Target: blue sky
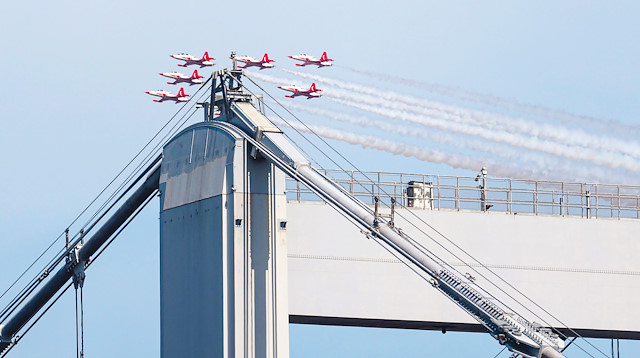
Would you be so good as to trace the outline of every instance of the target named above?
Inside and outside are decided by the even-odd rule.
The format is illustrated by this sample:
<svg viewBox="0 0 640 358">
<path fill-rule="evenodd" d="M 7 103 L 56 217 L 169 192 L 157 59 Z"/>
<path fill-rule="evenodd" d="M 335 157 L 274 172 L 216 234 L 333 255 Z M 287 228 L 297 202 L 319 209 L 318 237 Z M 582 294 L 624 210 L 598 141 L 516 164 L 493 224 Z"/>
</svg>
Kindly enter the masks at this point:
<svg viewBox="0 0 640 358">
<path fill-rule="evenodd" d="M 286 55 L 303 52 L 319 55 L 325 49 L 336 62 L 335 68 L 307 69 L 311 73 L 476 109 L 487 108 L 417 90 L 397 82 L 379 82 L 347 70 L 353 67 L 520 101 L 632 125 L 638 125 L 640 81 L 637 15 L 640 5 L 631 2 L 557 1 L 519 2 L 359 1 L 349 2 L 330 0 L 319 2 L 272 2 L 66 1 L 25 1 L 4 3 L 0 12 L 1 48 L 0 65 L 4 73 L 0 149 L 4 154 L 0 183 L 0 259 L 3 269 L 0 287 L 5 287 L 48 245 L 179 107 L 174 105 L 153 103 L 145 90 L 171 89 L 157 73 L 180 69 L 168 55 L 179 51 L 200 55 L 207 49 L 221 67 L 229 65 L 228 55 L 232 50 L 258 58 L 267 51 L 280 68 L 296 69 Z M 158 244 L 157 202 L 152 203 L 89 272 L 85 291 L 87 355 L 94 356 L 157 356 L 159 351 Z M 292 357 L 311 356 L 481 356 L 492 357 L 502 348 L 486 335 L 347 328 L 291 326 Z M 13 356 L 66 357 L 74 353 L 73 294 L 67 294 L 15 350 Z M 401 171 L 475 176 L 475 169 L 458 169 L 330 141 L 364 170 Z M 310 104 L 356 115 L 363 114 L 323 98 Z M 308 121 L 353 131 L 359 130 L 310 116 Z M 622 352 L 640 354 L 640 345 L 634 342 L 622 342 Z M 637 173 L 625 173 L 637 185 L 640 181 Z M 275 68 L 271 75 L 292 78 Z M 325 340 L 341 344 L 322 344 L 318 337 L 330 337 Z M 283 98 L 271 84 L 272 94 Z"/>
</svg>

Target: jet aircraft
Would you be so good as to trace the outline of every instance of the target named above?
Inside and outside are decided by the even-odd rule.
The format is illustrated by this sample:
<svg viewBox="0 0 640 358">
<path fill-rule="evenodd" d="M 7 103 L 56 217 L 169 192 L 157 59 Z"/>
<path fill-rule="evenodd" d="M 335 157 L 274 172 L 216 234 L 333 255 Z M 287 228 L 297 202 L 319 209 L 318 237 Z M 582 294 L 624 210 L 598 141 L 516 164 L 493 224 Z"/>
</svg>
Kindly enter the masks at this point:
<svg viewBox="0 0 640 358">
<path fill-rule="evenodd" d="M 191 85 L 204 83 L 200 79 L 205 77 L 198 74 L 197 70 L 195 70 L 190 77 L 179 72 L 159 73 L 162 76 L 174 79 L 174 82 L 166 82 L 169 84 L 175 85 L 182 82 L 187 83 Z"/>
<path fill-rule="evenodd" d="M 209 56 L 208 52 L 205 52 L 201 60 L 194 56 L 187 54 L 182 54 L 170 55 L 170 57 L 181 60 L 186 62 L 183 64 L 178 64 L 178 66 L 185 67 L 192 65 L 198 65 L 202 68 L 208 66 L 212 66 L 215 64 L 209 60 L 214 60 L 216 59 Z"/>
<path fill-rule="evenodd" d="M 317 65 L 319 68 L 328 66 L 332 66 L 333 59 L 329 59 L 324 51 L 319 60 L 315 57 L 305 54 L 288 56 L 288 57 L 298 61 L 302 61 L 302 64 L 296 64 L 296 66 L 301 66 L 303 67 L 307 65 Z"/>
<path fill-rule="evenodd" d="M 260 61 L 252 57 L 248 56 L 236 56 L 235 58 L 237 61 L 244 62 L 246 66 L 237 66 L 240 68 L 257 67 L 261 70 L 265 68 L 272 68 L 275 66 L 270 62 L 276 62 L 269 58 L 266 52 Z M 231 57 L 232 59 L 235 57 Z"/>
<path fill-rule="evenodd" d="M 176 94 L 163 90 L 153 91 L 147 91 L 146 93 L 153 96 L 162 97 L 158 100 L 154 100 L 154 102 L 175 101 L 176 104 L 180 102 L 186 102 L 188 101 L 187 97 L 191 95 L 189 95 L 184 93 L 184 89 L 180 88 L 179 92 Z"/>
<path fill-rule="evenodd" d="M 312 83 L 308 91 L 301 87 L 297 86 L 278 86 L 278 88 L 288 91 L 292 92 L 292 95 L 285 95 L 285 97 L 290 98 L 294 98 L 298 96 L 306 96 L 308 100 L 309 98 L 317 98 L 323 96 L 319 92 L 323 90 L 317 89 L 315 83 Z"/>
</svg>

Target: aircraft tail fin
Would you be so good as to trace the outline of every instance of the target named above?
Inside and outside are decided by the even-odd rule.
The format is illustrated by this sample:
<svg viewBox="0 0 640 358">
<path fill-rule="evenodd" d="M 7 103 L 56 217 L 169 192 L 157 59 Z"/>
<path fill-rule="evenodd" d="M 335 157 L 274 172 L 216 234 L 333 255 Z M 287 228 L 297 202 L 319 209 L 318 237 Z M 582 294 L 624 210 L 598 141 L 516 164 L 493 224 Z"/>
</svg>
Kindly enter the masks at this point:
<svg viewBox="0 0 640 358">
<path fill-rule="evenodd" d="M 190 95 L 184 93 L 184 89 L 182 88 L 181 87 L 177 95 L 179 97 L 186 97 Z"/>
<path fill-rule="evenodd" d="M 196 79 L 201 78 L 201 75 L 200 77 L 197 70 L 194 70 L 191 76 L 192 79 Z"/>
<path fill-rule="evenodd" d="M 268 54 L 269 53 L 265 53 L 261 61 L 261 62 L 265 63 L 274 62 L 276 61 L 269 59 Z"/>
<path fill-rule="evenodd" d="M 312 83 L 309 90 L 311 92 L 319 91 L 321 90 L 317 89 L 315 83 Z"/>
<path fill-rule="evenodd" d="M 327 52 L 325 51 L 320 58 L 320 61 L 333 61 L 333 59 L 329 59 L 327 55 Z"/>
<path fill-rule="evenodd" d="M 207 51 L 206 51 L 203 56 L 202 59 L 203 60 L 214 60 L 214 58 L 210 57 Z"/>
</svg>

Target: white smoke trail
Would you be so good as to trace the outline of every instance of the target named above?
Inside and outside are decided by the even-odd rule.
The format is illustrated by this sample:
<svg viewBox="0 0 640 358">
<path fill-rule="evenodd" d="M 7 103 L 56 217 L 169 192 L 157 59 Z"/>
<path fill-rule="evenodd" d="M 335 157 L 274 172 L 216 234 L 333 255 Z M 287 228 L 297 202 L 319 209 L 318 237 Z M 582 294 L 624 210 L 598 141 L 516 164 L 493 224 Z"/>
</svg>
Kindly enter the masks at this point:
<svg viewBox="0 0 640 358">
<path fill-rule="evenodd" d="M 407 121 L 442 130 L 447 130 L 483 138 L 492 141 L 505 143 L 514 146 L 547 153 L 572 159 L 590 161 L 597 165 L 605 166 L 611 169 L 623 168 L 635 172 L 640 172 L 640 161 L 634 159 L 627 156 L 585 148 L 578 148 L 559 143 L 546 140 L 541 140 L 535 137 L 523 136 L 503 131 L 430 117 L 408 113 L 402 110 L 403 106 L 396 104 L 392 110 L 381 108 L 385 102 L 374 97 L 361 95 L 344 91 L 333 91 L 327 87 L 322 93 L 336 102 L 393 119 Z M 286 83 L 284 79 L 262 74 L 252 74 L 257 78 L 269 82 L 280 84 Z M 343 99 L 348 97 L 350 100 Z"/>
<path fill-rule="evenodd" d="M 367 148 L 381 150 L 396 155 L 402 155 L 406 157 L 412 157 L 424 161 L 447 165 L 458 169 L 477 170 L 479 166 L 488 166 L 494 175 L 516 179 L 519 178 L 564 181 L 583 181 L 587 179 L 591 181 L 611 181 L 613 176 L 611 172 L 592 168 L 576 167 L 567 163 L 564 168 L 523 168 L 509 164 L 505 164 L 504 161 L 496 161 L 441 151 L 423 147 L 414 146 L 370 136 L 366 136 L 325 127 L 310 125 L 306 127 L 297 123 L 286 123 L 278 119 L 271 118 L 273 122 L 280 126 L 292 128 L 298 131 L 308 133 L 312 132 L 325 138 L 337 140 Z M 628 178 L 621 177 L 618 179 L 629 180 Z"/>
<path fill-rule="evenodd" d="M 385 74 L 362 70 L 345 66 L 340 66 L 350 71 L 376 79 L 386 81 L 390 81 L 430 92 L 476 103 L 485 104 L 518 112 L 524 113 L 561 120 L 566 122 L 595 127 L 606 131 L 613 132 L 619 135 L 640 134 L 640 127 L 632 125 L 625 124 L 618 121 L 571 113 L 565 110 L 555 109 L 539 105 L 525 103 L 514 99 L 506 98 L 489 94 L 484 94 L 465 90 L 461 88 L 420 81 L 393 75 Z"/>
<path fill-rule="evenodd" d="M 415 115 L 397 110 L 390 110 L 371 105 L 367 105 L 342 99 L 339 96 L 331 100 L 341 104 L 386 117 L 415 123 L 444 130 L 448 130 L 479 137 L 492 141 L 505 143 L 511 145 L 576 160 L 583 160 L 592 162 L 598 165 L 605 166 L 611 169 L 623 168 L 635 172 L 640 172 L 640 161 L 625 156 L 583 148 L 570 147 L 563 144 L 538 139 L 534 137 L 528 137 L 486 128 L 445 121 L 428 117 Z"/>
<path fill-rule="evenodd" d="M 444 119 L 461 123 L 476 125 L 517 134 L 526 134 L 534 137 L 538 137 L 568 145 L 624 154 L 640 159 L 640 143 L 620 138 L 600 135 L 593 135 L 584 131 L 546 123 L 533 123 L 521 119 L 502 116 L 484 112 L 467 110 L 456 106 L 447 105 L 389 91 L 382 91 L 352 83 L 301 72 L 282 69 L 284 72 L 292 74 L 302 78 L 310 79 L 331 86 L 348 91 L 367 95 L 380 99 L 376 105 Z"/>
<path fill-rule="evenodd" d="M 461 169 L 477 170 L 479 165 L 486 165 L 498 169 L 499 163 L 457 154 L 447 153 L 427 148 L 408 145 L 401 143 L 370 136 L 366 136 L 325 127 L 312 125 L 308 125 L 309 129 L 301 124 L 293 123 L 288 124 L 282 121 L 271 119 L 274 123 L 280 126 L 289 127 L 305 133 L 314 133 L 325 138 L 338 140 L 351 144 L 360 146 L 364 148 L 377 149 L 396 155 L 402 155 L 406 157 L 413 157 L 423 161 L 448 165 L 454 168 Z M 495 173 L 499 175 L 506 175 L 516 177 L 529 177 L 533 174 L 532 171 L 524 169 L 507 172 Z"/>
<path fill-rule="evenodd" d="M 316 107 L 309 106 L 288 102 L 283 105 L 291 110 L 302 111 L 324 117 L 332 120 L 350 123 L 355 125 L 379 129 L 388 133 L 392 133 L 407 137 L 412 137 L 430 140 L 437 143 L 483 152 L 511 160 L 516 160 L 533 163 L 539 167 L 556 167 L 563 163 L 556 159 L 545 156 L 541 154 L 534 154 L 530 152 L 514 151 L 512 147 L 497 144 L 475 139 L 472 137 L 466 137 L 462 138 L 458 135 L 452 135 L 448 133 L 439 131 L 430 131 L 418 130 L 414 127 L 395 124 L 387 121 L 381 121 L 366 117 L 360 117 L 352 116 Z"/>
</svg>

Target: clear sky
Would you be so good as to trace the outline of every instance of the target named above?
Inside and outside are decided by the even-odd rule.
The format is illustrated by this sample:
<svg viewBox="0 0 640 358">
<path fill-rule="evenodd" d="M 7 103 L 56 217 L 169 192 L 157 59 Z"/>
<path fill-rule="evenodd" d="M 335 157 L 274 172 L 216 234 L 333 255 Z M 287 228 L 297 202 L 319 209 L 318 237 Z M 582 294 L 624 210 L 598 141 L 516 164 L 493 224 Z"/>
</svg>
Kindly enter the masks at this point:
<svg viewBox="0 0 640 358">
<path fill-rule="evenodd" d="M 217 59 L 218 67 L 229 66 L 229 52 L 258 57 L 268 51 L 277 68 L 264 74 L 295 80 L 280 68 L 296 69 L 286 55 L 305 52 L 318 56 L 325 49 L 336 62 L 335 68 L 307 69 L 310 73 L 476 110 L 491 111 L 536 123 L 563 124 L 563 119 L 545 118 L 423 90 L 427 83 L 453 88 L 455 93 L 472 93 L 555 110 L 598 119 L 566 125 L 598 136 L 604 130 L 609 138 L 621 138 L 638 145 L 632 131 L 638 128 L 640 82 L 637 14 L 640 6 L 635 2 L 557 1 L 518 2 L 436 1 L 244 1 L 240 2 L 144 1 L 32 1 L 4 2 L 0 14 L 0 67 L 3 71 L 1 150 L 4 154 L 0 174 L 0 259 L 2 270 L 0 289 L 8 286 L 177 110 L 176 104 L 155 104 L 145 90 L 173 89 L 156 73 L 181 70 L 168 55 L 182 51 L 200 56 L 206 50 Z M 85 290 L 86 352 L 90 357 L 159 356 L 159 283 L 157 201 L 153 203 L 89 271 Z M 291 357 L 324 356 L 348 357 L 369 356 L 493 357 L 501 348 L 489 335 L 346 328 L 291 326 Z M 361 169 L 475 176 L 476 171 L 495 156 L 392 134 L 389 139 L 480 158 L 477 167 L 455 168 L 331 141 Z M 67 357 L 75 354 L 73 294 L 67 294 L 12 352 L 17 357 Z M 583 180 L 602 181 L 602 174 L 627 184 L 640 184 L 636 159 L 623 158 L 628 168 L 609 169 L 603 163 L 599 179 L 583 175 Z M 323 99 L 299 102 L 352 115 L 384 118 Z M 422 90 L 398 79 L 385 82 L 348 70 L 352 68 L 422 81 Z M 379 132 L 308 116 L 309 122 L 382 137 Z M 520 147 L 512 149 L 515 156 L 533 155 L 563 163 L 568 159 Z M 621 350 L 624 356 L 640 356 L 640 344 L 624 341 Z M 578 168 L 591 168 L 592 162 L 583 159 L 569 161 Z M 273 84 L 264 83 L 273 94 L 283 98 Z M 527 165 L 525 160 L 516 160 L 519 169 Z M 608 342 L 595 342 L 606 349 Z M 583 357 L 575 350 L 570 357 Z"/>
</svg>

